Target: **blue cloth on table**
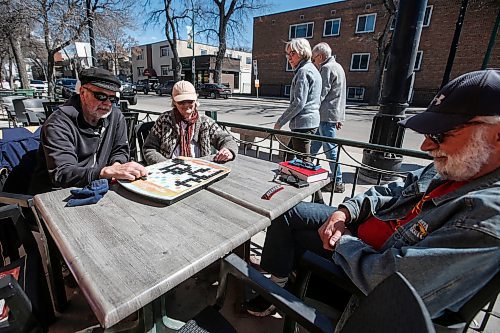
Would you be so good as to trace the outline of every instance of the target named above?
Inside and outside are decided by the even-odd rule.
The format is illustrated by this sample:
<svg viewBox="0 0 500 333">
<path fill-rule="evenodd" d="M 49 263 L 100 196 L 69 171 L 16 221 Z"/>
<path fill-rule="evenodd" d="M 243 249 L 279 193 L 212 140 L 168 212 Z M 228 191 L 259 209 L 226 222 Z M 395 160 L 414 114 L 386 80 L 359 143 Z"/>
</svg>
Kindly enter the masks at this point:
<svg viewBox="0 0 500 333">
<path fill-rule="evenodd" d="M 69 207 L 79 206 L 93 204 L 98 202 L 104 195 L 109 189 L 108 180 L 106 179 L 99 179 L 91 182 L 91 184 L 84 187 L 80 189 L 74 189 L 70 190 L 73 198 L 69 199 L 66 206 Z"/>
</svg>

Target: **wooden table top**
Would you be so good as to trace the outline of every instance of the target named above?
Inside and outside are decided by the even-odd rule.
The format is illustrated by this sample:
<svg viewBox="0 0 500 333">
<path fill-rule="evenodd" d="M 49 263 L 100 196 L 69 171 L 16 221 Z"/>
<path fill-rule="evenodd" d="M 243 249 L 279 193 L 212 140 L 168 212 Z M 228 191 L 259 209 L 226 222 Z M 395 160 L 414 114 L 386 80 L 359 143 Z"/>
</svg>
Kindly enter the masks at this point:
<svg viewBox="0 0 500 333">
<path fill-rule="evenodd" d="M 46 224 L 50 233 L 102 326 L 108 328 L 165 293 L 246 241 L 252 236 L 270 225 L 270 220 L 264 216 L 247 209 L 205 190 L 196 193 L 170 206 L 150 201 L 115 185 L 97 204 L 77 207 L 65 207 L 65 201 L 70 195 L 69 190 L 65 189 L 35 196 L 35 204 Z"/>
<path fill-rule="evenodd" d="M 261 198 L 265 192 L 279 183 L 273 182 L 273 178 L 278 170 L 278 164 L 273 162 L 243 155 L 238 155 L 234 161 L 228 162 L 224 164 L 231 168 L 230 174 L 224 179 L 209 186 L 207 190 L 260 214 L 264 215 L 272 220 L 296 205 L 298 203 L 329 183 L 331 179 L 311 183 L 306 188 L 297 188 L 287 184 L 283 185 L 284 189 L 274 195 L 269 201 Z"/>
</svg>

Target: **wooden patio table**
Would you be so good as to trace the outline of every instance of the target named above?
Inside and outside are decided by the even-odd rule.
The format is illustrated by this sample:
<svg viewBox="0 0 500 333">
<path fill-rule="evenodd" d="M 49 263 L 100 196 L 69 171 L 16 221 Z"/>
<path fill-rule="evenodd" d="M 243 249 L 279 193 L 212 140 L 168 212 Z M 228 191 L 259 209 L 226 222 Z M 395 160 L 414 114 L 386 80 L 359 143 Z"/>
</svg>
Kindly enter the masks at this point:
<svg viewBox="0 0 500 333">
<path fill-rule="evenodd" d="M 164 307 L 162 295 L 236 248 L 249 241 L 252 236 L 270 225 L 270 220 L 293 206 L 328 182 L 319 182 L 305 188 L 298 189 L 288 185 L 269 200 L 265 200 L 260 197 L 271 187 L 277 184 L 271 181 L 278 164 L 244 156 L 238 156 L 236 160 L 226 164 L 232 169 L 229 176 L 213 184 L 206 190 L 202 190 L 169 206 L 148 199 L 128 191 L 117 184 L 96 204 L 76 207 L 65 207 L 66 201 L 70 196 L 69 188 L 34 196 L 35 205 L 52 238 L 80 287 L 102 327 L 109 328 L 142 307 L 141 324 L 149 332 L 162 332 L 155 308 Z"/>
</svg>

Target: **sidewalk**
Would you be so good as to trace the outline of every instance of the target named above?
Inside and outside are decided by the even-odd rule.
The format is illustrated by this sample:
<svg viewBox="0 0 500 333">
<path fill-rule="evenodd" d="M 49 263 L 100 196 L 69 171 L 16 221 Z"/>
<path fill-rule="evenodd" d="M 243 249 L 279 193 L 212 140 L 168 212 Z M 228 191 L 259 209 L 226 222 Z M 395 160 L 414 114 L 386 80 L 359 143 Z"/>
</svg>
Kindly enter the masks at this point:
<svg viewBox="0 0 500 333">
<path fill-rule="evenodd" d="M 233 94 L 231 98 L 238 100 L 243 100 L 259 102 L 260 101 L 272 102 L 282 104 L 289 104 L 289 99 L 284 97 L 261 96 L 257 97 L 252 95 L 238 94 Z M 359 104 L 353 103 L 355 104 L 347 104 L 346 107 L 348 109 L 360 110 L 367 111 L 378 112 L 380 106 L 376 105 Z M 410 106 L 404 111 L 408 114 L 414 114 L 419 113 L 425 111 L 426 108 L 422 107 L 416 107 Z"/>
</svg>

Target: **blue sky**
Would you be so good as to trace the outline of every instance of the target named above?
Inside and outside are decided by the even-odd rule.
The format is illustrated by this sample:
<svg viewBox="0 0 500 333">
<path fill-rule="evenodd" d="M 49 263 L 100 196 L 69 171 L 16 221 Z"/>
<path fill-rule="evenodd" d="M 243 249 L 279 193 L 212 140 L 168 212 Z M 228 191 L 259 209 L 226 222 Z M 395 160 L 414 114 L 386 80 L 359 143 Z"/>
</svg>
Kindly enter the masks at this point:
<svg viewBox="0 0 500 333">
<path fill-rule="evenodd" d="M 271 6 L 273 7 L 258 15 L 264 15 L 279 12 L 320 5 L 330 3 L 337 2 L 340 0 L 312 0 L 308 1 L 300 0 L 270 0 L 268 1 L 274 5 Z M 130 32 L 131 36 L 135 38 L 141 45 L 161 41 L 166 39 L 162 30 L 162 27 L 158 26 L 154 27 L 149 27 L 145 32 L 142 28 L 142 22 L 138 22 L 138 28 L 134 31 Z M 249 36 L 243 44 L 247 46 L 251 47 L 252 42 L 251 38 L 252 34 L 252 19 L 245 23 L 245 29 L 249 32 L 245 35 Z M 181 29 L 181 38 L 186 38 L 186 29 Z"/>
</svg>

